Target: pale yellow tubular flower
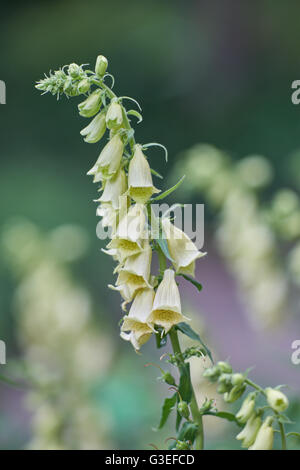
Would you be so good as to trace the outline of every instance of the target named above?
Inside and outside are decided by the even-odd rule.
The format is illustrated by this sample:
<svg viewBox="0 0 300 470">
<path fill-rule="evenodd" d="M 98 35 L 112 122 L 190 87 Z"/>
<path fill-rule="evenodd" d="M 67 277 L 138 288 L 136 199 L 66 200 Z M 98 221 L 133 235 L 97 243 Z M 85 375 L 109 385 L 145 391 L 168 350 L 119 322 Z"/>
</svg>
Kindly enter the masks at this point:
<svg viewBox="0 0 300 470">
<path fill-rule="evenodd" d="M 139 351 L 140 347 L 146 343 L 150 338 L 152 334 L 153 333 L 148 333 L 141 336 L 140 336 L 138 340 L 137 339 L 134 332 L 133 331 L 129 333 L 121 332 L 120 337 L 126 341 L 130 341 L 136 351 Z"/>
<path fill-rule="evenodd" d="M 250 394 L 244 400 L 240 409 L 237 413 L 236 416 L 237 420 L 241 423 L 246 423 L 250 417 L 253 413 L 255 406 L 255 401 L 254 396 Z"/>
<path fill-rule="evenodd" d="M 101 222 L 103 227 L 111 227 L 112 231 L 112 234 L 114 234 L 116 230 L 117 226 L 118 211 L 114 209 L 114 208 L 111 202 L 104 202 L 100 205 L 99 205 L 96 211 L 96 215 L 102 217 Z"/>
<path fill-rule="evenodd" d="M 177 273 L 185 274 L 194 277 L 195 273 L 195 261 L 200 258 L 206 255 L 206 253 L 199 251 L 196 246 L 187 235 L 173 224 L 170 221 L 167 217 L 162 219 L 162 224 L 168 247 L 170 255 Z"/>
<path fill-rule="evenodd" d="M 261 426 L 261 418 L 254 413 L 253 413 L 249 419 L 248 420 L 244 428 L 243 429 L 236 437 L 237 440 L 242 440 L 242 447 L 245 448 L 249 448 L 254 442 L 256 438 L 258 432 Z"/>
<path fill-rule="evenodd" d="M 102 112 L 96 115 L 93 119 L 88 126 L 81 130 L 80 134 L 84 137 L 84 141 L 88 143 L 95 143 L 99 141 L 103 136 L 106 130 L 105 114 L 106 113 Z"/>
<path fill-rule="evenodd" d="M 148 340 L 150 335 L 154 332 L 154 328 L 152 324 L 147 321 L 149 317 L 152 309 L 155 293 L 153 288 L 146 288 L 138 291 L 130 309 L 129 313 L 124 319 L 121 329 L 121 333 L 127 331 L 131 332 L 136 342 L 137 347 L 134 349 L 139 349 L 140 345 L 143 344 L 145 339 Z"/>
<path fill-rule="evenodd" d="M 186 317 L 182 315 L 181 308 L 180 294 L 175 279 L 175 272 L 171 269 L 165 270 L 163 279 L 157 289 L 153 305 L 153 309 L 149 318 L 149 322 L 163 327 L 166 333 L 175 325 L 187 319 Z"/>
<path fill-rule="evenodd" d="M 289 404 L 288 397 L 279 390 L 274 389 L 270 388 L 268 388 L 264 391 L 266 392 L 267 400 L 272 409 L 280 413 L 286 410 Z"/>
<path fill-rule="evenodd" d="M 134 255 L 142 251 L 144 239 L 147 239 L 146 218 L 145 206 L 141 204 L 136 204 L 131 206 L 126 214 L 121 219 L 114 237 L 107 246 L 107 249 L 117 249 L 119 254 L 119 259 L 122 263 L 128 256 Z"/>
<path fill-rule="evenodd" d="M 140 253 L 127 258 L 123 267 L 120 265 L 115 269 L 119 274 L 116 282 L 116 286 L 109 285 L 109 287 L 120 292 L 121 295 L 126 302 L 130 302 L 139 290 L 146 287 L 151 288 L 150 281 L 150 276 L 152 253 L 151 247 L 148 242 L 145 242 L 143 249 Z"/>
<path fill-rule="evenodd" d="M 104 185 L 104 190 L 100 198 L 95 201 L 103 203 L 106 202 L 111 202 L 112 206 L 115 210 L 120 208 L 120 197 L 126 192 L 127 186 L 127 181 L 125 173 L 123 169 L 120 169 L 116 175 L 112 178 L 106 181 Z"/>
<path fill-rule="evenodd" d="M 108 129 L 112 129 L 115 130 L 120 128 L 122 124 L 123 120 L 123 117 L 122 108 L 120 104 L 116 102 L 111 102 L 111 103 L 107 111 L 106 118 L 106 124 Z"/>
<path fill-rule="evenodd" d="M 249 449 L 250 450 L 272 450 L 273 446 L 274 438 L 274 431 L 271 425 L 272 419 L 273 418 L 268 417 L 263 423 L 259 430 L 255 440 L 253 444 Z"/>
<path fill-rule="evenodd" d="M 88 175 L 94 175 L 94 182 L 99 182 L 99 181 L 112 178 L 117 172 L 119 169 L 123 153 L 124 145 L 118 133 L 107 143 L 101 152 L 94 166 L 89 170 Z"/>
<path fill-rule="evenodd" d="M 146 203 L 154 193 L 161 192 L 153 186 L 152 176 L 149 164 L 147 160 L 142 151 L 141 145 L 136 144 L 133 157 L 130 162 L 128 172 L 128 193 L 132 199 L 138 203 Z"/>
</svg>

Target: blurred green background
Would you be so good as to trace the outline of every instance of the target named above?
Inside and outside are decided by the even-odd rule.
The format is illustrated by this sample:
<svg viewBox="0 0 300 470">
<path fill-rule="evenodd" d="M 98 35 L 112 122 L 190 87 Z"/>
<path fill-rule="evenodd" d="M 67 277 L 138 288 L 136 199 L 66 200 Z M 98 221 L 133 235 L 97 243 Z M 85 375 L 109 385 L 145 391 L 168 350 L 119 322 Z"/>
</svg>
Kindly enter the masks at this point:
<svg viewBox="0 0 300 470">
<path fill-rule="evenodd" d="M 100 251 L 101 243 L 95 236 L 95 188 L 85 175 L 97 156 L 99 147 L 83 143 L 78 131 L 87 124 L 77 115 L 77 99 L 57 101 L 48 95 L 41 97 L 33 85 L 46 72 L 72 62 L 93 64 L 97 55 L 102 52 L 109 60 L 109 70 L 116 78 L 115 93 L 135 97 L 142 104 L 144 121 L 136 130 L 137 142 L 160 142 L 167 146 L 170 156 L 167 170 L 161 152 L 154 149 L 151 158 L 155 169 L 165 175 L 170 174 L 187 149 L 204 142 L 225 150 L 232 156 L 233 164 L 248 154 L 262 154 L 273 168 L 274 178 L 266 190 L 260 194 L 260 202 L 265 205 L 281 186 L 298 191 L 300 179 L 300 166 L 297 150 L 300 146 L 300 108 L 291 103 L 291 82 L 300 78 L 299 59 L 299 2 L 261 1 L 154 1 L 105 2 L 101 1 L 53 0 L 5 3 L 1 6 L 0 29 L 1 66 L 0 79 L 6 82 L 8 104 L 0 106 L 1 149 L 0 200 L 0 225 L 6 237 L 13 217 L 22 217 L 38 228 L 39 238 L 45 240 L 59 225 L 70 224 L 79 227 L 87 241 L 82 254 L 71 264 L 61 261 L 76 284 L 88 290 L 93 305 L 91 316 L 100 332 L 109 338 L 112 360 L 100 382 L 94 377 L 89 388 L 90 400 L 106 409 L 108 424 L 104 426 L 102 445 L 118 448 L 145 448 L 150 441 L 159 445 L 172 431 L 154 435 L 151 430 L 159 420 L 159 405 L 166 390 L 154 381 L 155 372 L 142 366 L 155 355 L 154 344 L 147 345 L 142 357 L 136 356 L 127 344 L 121 344 L 118 336 L 119 298 L 105 286 L 112 281 L 112 261 Z M 300 368 L 290 363 L 290 343 L 300 337 L 298 286 L 293 289 L 294 312 L 287 324 L 280 324 L 277 336 L 254 332 L 248 335 L 252 327 L 245 320 L 236 332 L 242 339 L 235 344 L 236 357 L 231 356 L 232 363 L 245 368 L 255 364 L 258 358 L 253 353 L 256 344 L 264 344 L 266 356 L 253 374 L 272 385 L 288 380 L 292 382 L 291 396 L 299 396 Z M 240 305 L 214 305 L 215 291 L 221 296 L 234 296 L 236 288 L 213 241 L 213 235 L 218 219 L 217 211 L 210 207 L 207 211 L 205 251 L 211 253 L 200 271 L 200 281 L 204 280 L 204 304 L 199 297 L 190 306 L 195 314 L 195 322 L 202 325 L 215 347 L 221 338 L 221 346 L 215 350 L 226 358 L 233 353 L 230 339 L 221 335 L 224 311 L 235 310 L 236 315 L 244 315 Z M 20 253 L 27 243 L 20 234 L 13 249 L 3 242 L 0 271 L 0 337 L 7 342 L 8 363 L 18 358 L 22 361 L 31 341 L 20 341 L 20 309 L 16 308 L 14 299 L 18 288 L 31 273 L 29 269 L 20 274 L 8 252 Z M 27 391 L 11 389 L 3 385 L 0 390 L 0 448 L 17 448 L 25 446 L 32 440 L 32 413 L 25 404 Z M 222 428 L 209 442 L 212 447 L 239 447 L 222 435 Z M 196 191 L 180 194 L 185 202 L 206 202 L 203 195 Z M 238 360 L 244 334 L 251 347 L 243 360 Z M 48 242 L 44 242 L 38 259 L 47 259 Z M 279 244 L 283 256 L 290 243 L 285 241 Z M 209 317 L 210 310 L 216 312 L 211 323 Z M 295 400 L 294 408 L 300 416 L 299 406 Z M 81 447 L 79 435 L 74 447 Z"/>
</svg>

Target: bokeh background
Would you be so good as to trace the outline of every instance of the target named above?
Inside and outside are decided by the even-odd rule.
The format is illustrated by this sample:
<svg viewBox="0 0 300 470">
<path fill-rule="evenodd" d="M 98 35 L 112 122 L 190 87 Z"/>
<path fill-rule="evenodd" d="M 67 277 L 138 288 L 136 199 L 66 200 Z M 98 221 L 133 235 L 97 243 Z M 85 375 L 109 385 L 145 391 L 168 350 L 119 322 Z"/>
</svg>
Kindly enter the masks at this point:
<svg viewBox="0 0 300 470">
<path fill-rule="evenodd" d="M 0 32 L 1 63 L 0 76 L 7 86 L 7 104 L 0 106 L 1 151 L 0 206 L 1 261 L 0 268 L 0 338 L 7 343 L 7 366 L 1 366 L 0 373 L 17 382 L 18 387 L 0 384 L 0 448 L 146 448 L 150 442 L 164 448 L 163 440 L 172 434 L 172 426 L 157 434 L 152 431 L 159 421 L 159 405 L 169 390 L 156 381 L 157 370 L 143 367 L 149 360 L 160 361 L 153 342 L 149 342 L 139 357 L 119 339 L 120 298 L 105 287 L 112 281 L 112 262 L 100 251 L 101 245 L 95 234 L 95 188 L 85 175 L 97 156 L 97 148 L 82 141 L 79 131 L 85 124 L 76 112 L 77 99 L 57 101 L 48 95 L 41 97 L 33 85 L 44 73 L 71 62 L 93 64 L 99 52 L 109 57 L 110 71 L 116 78 L 116 94 L 136 97 L 142 104 L 144 120 L 137 128 L 137 141 L 142 142 L 160 142 L 168 147 L 170 158 L 167 168 L 159 149 L 152 152 L 153 167 L 165 176 L 165 187 L 184 172 L 188 178 L 172 201 L 205 203 L 205 250 L 209 255 L 199 262 L 197 277 L 204 287 L 201 295 L 182 282 L 182 294 L 188 313 L 214 351 L 216 358 L 229 358 L 237 370 L 253 366 L 252 377 L 263 385 L 287 384 L 295 430 L 300 422 L 300 367 L 291 363 L 292 342 L 300 338 L 299 299 L 300 265 L 300 205 L 299 201 L 300 165 L 300 107 L 291 103 L 291 83 L 300 77 L 299 48 L 299 2 L 215 0 L 205 1 L 101 1 L 53 0 L 5 3 L 1 5 Z M 208 445 L 213 448 L 239 448 L 234 439 L 236 430 L 208 420 Z M 201 385 L 201 371 L 194 369 L 194 380 L 203 396 L 215 393 Z"/>
</svg>

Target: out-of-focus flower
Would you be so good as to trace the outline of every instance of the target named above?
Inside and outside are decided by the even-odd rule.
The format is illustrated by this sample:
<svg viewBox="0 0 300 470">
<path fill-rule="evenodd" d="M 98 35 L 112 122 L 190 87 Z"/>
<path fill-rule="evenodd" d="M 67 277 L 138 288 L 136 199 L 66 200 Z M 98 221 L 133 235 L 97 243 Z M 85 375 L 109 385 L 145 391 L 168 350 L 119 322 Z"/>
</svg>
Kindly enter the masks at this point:
<svg viewBox="0 0 300 470">
<path fill-rule="evenodd" d="M 248 419 L 246 424 L 242 431 L 236 436 L 237 441 L 238 440 L 242 440 L 242 447 L 247 448 L 249 448 L 254 442 L 256 438 L 258 432 L 261 426 L 261 418 L 254 413 L 253 413 L 249 419 Z"/>
<path fill-rule="evenodd" d="M 267 400 L 272 409 L 279 413 L 283 412 L 288 408 L 289 404 L 288 397 L 279 390 L 273 389 L 269 387 L 265 390 L 267 398 Z"/>
<path fill-rule="evenodd" d="M 274 430 L 272 426 L 271 427 L 272 419 L 273 418 L 268 417 L 263 423 L 260 428 L 257 434 L 256 438 L 254 442 L 249 448 L 249 450 L 272 450 L 273 446 L 274 438 Z"/>
<path fill-rule="evenodd" d="M 249 419 L 253 412 L 255 407 L 255 395 L 253 394 L 249 394 L 243 402 L 243 403 L 239 411 L 237 412 L 236 417 L 240 423 L 246 423 Z"/>
</svg>

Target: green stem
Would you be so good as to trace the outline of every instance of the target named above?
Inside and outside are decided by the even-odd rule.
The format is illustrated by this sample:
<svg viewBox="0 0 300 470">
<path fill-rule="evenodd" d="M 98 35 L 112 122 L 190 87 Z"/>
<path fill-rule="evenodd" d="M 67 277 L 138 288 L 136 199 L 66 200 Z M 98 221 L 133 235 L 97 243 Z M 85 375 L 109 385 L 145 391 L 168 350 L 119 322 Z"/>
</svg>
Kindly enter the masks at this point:
<svg viewBox="0 0 300 470">
<path fill-rule="evenodd" d="M 278 422 L 280 430 L 282 445 L 282 450 L 286 450 L 287 448 L 286 442 L 286 438 L 285 431 L 283 423 L 279 422 Z"/>
<path fill-rule="evenodd" d="M 202 450 L 204 446 L 204 436 L 203 427 L 202 416 L 199 410 L 194 391 L 193 387 L 191 382 L 192 395 L 190 406 L 194 422 L 198 425 L 198 430 L 195 445 L 196 450 Z M 174 353 L 180 355 L 182 354 L 179 342 L 178 335 L 177 331 L 173 327 L 169 333 L 170 338 Z M 190 380 L 191 381 L 191 377 Z"/>
<path fill-rule="evenodd" d="M 94 79 L 90 81 L 96 85 L 105 90 L 110 99 L 117 98 L 117 96 L 111 89 L 111 88 L 106 85 L 103 81 L 104 80 L 98 80 Z M 122 105 L 124 112 L 123 114 L 125 127 L 126 129 L 131 130 L 132 128 L 129 121 L 126 111 L 126 110 L 123 105 Z M 134 136 L 132 136 L 129 140 L 129 144 L 132 152 L 133 152 L 135 144 L 136 144 Z"/>
<path fill-rule="evenodd" d="M 263 388 L 262 388 L 258 385 L 253 382 L 249 379 L 246 379 L 245 382 L 247 384 L 258 391 L 264 395 L 266 395 L 266 394 Z"/>
</svg>

